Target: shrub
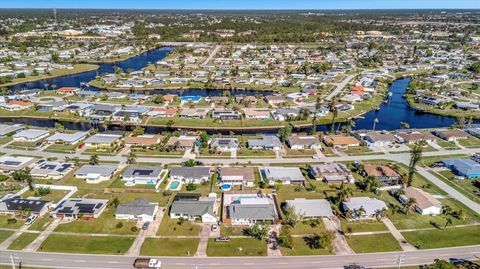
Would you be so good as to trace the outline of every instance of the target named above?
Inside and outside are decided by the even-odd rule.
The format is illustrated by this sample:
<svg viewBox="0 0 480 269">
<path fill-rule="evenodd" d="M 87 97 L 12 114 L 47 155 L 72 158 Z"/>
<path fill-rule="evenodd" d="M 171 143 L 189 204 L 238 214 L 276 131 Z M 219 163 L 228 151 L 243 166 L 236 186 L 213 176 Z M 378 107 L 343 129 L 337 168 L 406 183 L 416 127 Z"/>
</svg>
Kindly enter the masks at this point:
<svg viewBox="0 0 480 269">
<path fill-rule="evenodd" d="M 197 189 L 197 186 L 195 184 L 191 183 L 189 183 L 188 185 L 187 183 L 186 190 L 189 191 L 193 191 Z"/>
<path fill-rule="evenodd" d="M 135 226 L 134 225 L 131 229 L 131 231 L 135 233 L 138 232 L 138 228 Z"/>
<path fill-rule="evenodd" d="M 123 223 L 122 222 L 118 222 L 115 227 L 118 229 L 121 229 L 123 227 Z"/>
<path fill-rule="evenodd" d="M 15 224 L 17 221 L 17 219 L 15 218 L 8 218 L 7 221 L 8 224 Z"/>
<path fill-rule="evenodd" d="M 162 195 L 165 196 L 171 196 L 172 195 L 172 191 L 168 190 L 164 190 L 166 191 L 163 191 Z"/>
</svg>

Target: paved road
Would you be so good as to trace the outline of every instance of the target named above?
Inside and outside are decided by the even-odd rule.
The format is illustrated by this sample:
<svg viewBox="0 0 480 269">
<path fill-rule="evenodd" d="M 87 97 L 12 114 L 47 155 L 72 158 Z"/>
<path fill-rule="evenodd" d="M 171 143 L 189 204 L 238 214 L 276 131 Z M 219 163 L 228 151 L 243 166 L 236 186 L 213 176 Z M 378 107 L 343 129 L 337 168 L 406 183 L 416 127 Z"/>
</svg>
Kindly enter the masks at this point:
<svg viewBox="0 0 480 269">
<path fill-rule="evenodd" d="M 202 65 L 206 65 L 209 64 L 209 63 L 215 56 L 221 48 L 223 46 L 219 45 L 216 45 L 210 54 L 207 58 Z"/>
<path fill-rule="evenodd" d="M 353 78 L 356 75 L 348 75 L 342 82 L 338 83 L 336 88 L 324 99 L 326 100 L 330 100 L 334 97 L 338 95 L 345 87 Z"/>
<path fill-rule="evenodd" d="M 345 264 L 355 263 L 364 265 L 370 267 L 396 267 L 399 256 L 402 256 L 402 265 L 416 265 L 430 263 L 436 258 L 447 259 L 451 258 L 474 259 L 480 255 L 480 246 L 464 246 L 466 247 L 446 248 L 442 249 L 422 250 L 410 252 L 396 252 L 344 255 L 309 256 L 299 257 L 222 257 L 215 258 L 211 257 L 206 258 L 200 257 L 164 257 L 160 258 L 163 264 L 162 268 L 170 269 L 183 268 L 188 269 L 195 268 L 202 269 L 206 268 L 219 269 L 237 269 L 252 268 L 275 269 L 289 269 L 293 267 L 305 269 L 322 268 L 342 268 Z M 92 268 L 109 268 L 113 269 L 126 268 L 131 268 L 135 257 L 106 255 L 64 254 L 33 252 L 9 251 L 0 251 L 0 264 L 10 264 L 10 256 L 13 255 L 15 262 L 21 260 L 23 266 L 54 268 L 81 269 Z"/>
</svg>

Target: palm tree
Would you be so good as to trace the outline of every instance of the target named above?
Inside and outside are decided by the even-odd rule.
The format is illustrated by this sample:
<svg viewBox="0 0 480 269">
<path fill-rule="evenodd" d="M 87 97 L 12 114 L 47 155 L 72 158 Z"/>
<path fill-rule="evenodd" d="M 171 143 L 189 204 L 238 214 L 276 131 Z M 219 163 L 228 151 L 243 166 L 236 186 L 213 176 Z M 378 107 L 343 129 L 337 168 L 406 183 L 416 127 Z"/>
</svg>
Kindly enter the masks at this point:
<svg viewBox="0 0 480 269">
<path fill-rule="evenodd" d="M 135 151 L 130 151 L 129 156 L 127 158 L 127 163 L 130 164 L 134 164 L 136 161 L 136 156 L 134 152 Z"/>
<path fill-rule="evenodd" d="M 376 219 L 379 220 L 383 218 L 384 216 L 385 218 L 386 212 L 386 208 L 381 208 L 383 209 L 376 210 L 375 215 Z"/>
<path fill-rule="evenodd" d="M 407 214 L 412 210 L 416 203 L 416 200 L 413 198 L 409 198 L 405 204 L 404 206 L 405 214 Z"/>
<path fill-rule="evenodd" d="M 318 112 L 321 108 L 321 102 L 320 97 L 317 97 L 315 103 L 315 109 L 313 114 L 312 125 L 311 133 L 314 134 L 316 133 L 317 125 L 316 127 L 317 114 Z"/>
<path fill-rule="evenodd" d="M 337 117 L 338 113 L 338 111 L 336 107 L 335 108 L 336 103 L 336 99 L 335 97 L 331 99 L 329 105 L 329 109 L 332 113 L 332 120 L 331 124 L 330 133 L 333 133 L 334 129 L 335 118 Z"/>
<path fill-rule="evenodd" d="M 356 209 L 357 217 L 360 217 L 366 214 L 366 211 L 364 207 L 363 206 L 359 206 L 361 207 L 357 210 Z"/>
<path fill-rule="evenodd" d="M 374 121 L 373 127 L 373 131 L 375 131 L 376 125 L 379 121 L 378 118 L 374 118 L 373 123 Z"/>
<path fill-rule="evenodd" d="M 416 166 L 419 160 L 420 161 L 421 160 L 424 146 L 427 144 L 425 140 L 421 140 L 417 142 L 416 142 L 410 152 L 411 158 L 410 156 L 410 161 L 408 169 L 407 178 L 407 186 L 411 186 L 413 183 L 413 176 L 416 170 Z"/>
<path fill-rule="evenodd" d="M 447 218 L 446 221 L 445 226 L 444 224 L 443 230 L 444 230 L 448 227 L 446 226 L 450 226 L 454 223 L 453 222 L 451 218 Z"/>
<path fill-rule="evenodd" d="M 338 193 L 338 197 L 342 202 L 348 201 L 353 194 L 353 190 L 351 188 L 347 187 Z"/>
<path fill-rule="evenodd" d="M 99 163 L 99 159 L 98 155 L 94 154 L 96 155 L 92 155 L 90 158 L 89 163 L 92 165 L 97 165 Z"/>
</svg>

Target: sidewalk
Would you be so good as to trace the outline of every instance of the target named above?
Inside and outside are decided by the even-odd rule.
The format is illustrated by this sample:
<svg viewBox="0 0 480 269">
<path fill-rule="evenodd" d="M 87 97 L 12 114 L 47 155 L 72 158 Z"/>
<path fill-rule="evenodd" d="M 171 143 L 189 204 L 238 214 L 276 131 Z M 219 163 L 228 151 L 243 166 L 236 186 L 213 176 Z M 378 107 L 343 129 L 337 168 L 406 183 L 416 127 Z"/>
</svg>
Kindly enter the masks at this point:
<svg viewBox="0 0 480 269">
<path fill-rule="evenodd" d="M 386 218 L 382 218 L 382 222 L 383 222 L 390 232 L 398 242 L 400 245 L 403 251 L 413 251 L 417 250 L 414 246 L 410 245 L 404 237 L 400 232 L 393 224 L 390 219 Z"/>
<path fill-rule="evenodd" d="M 37 251 L 37 250 L 46 239 L 57 227 L 60 224 L 61 220 L 62 219 L 56 219 L 42 232 L 41 232 L 39 236 L 32 242 L 23 249 L 26 251 Z"/>
<path fill-rule="evenodd" d="M 207 257 L 206 252 L 209 238 L 210 238 L 211 225 L 209 224 L 203 224 L 202 227 L 200 234 L 200 238 L 197 250 L 195 254 L 196 257 Z"/>
<path fill-rule="evenodd" d="M 338 219 L 335 215 L 332 219 L 322 218 L 324 225 L 329 232 L 333 232 L 335 235 L 332 243 L 334 248 L 334 251 L 336 255 L 340 255 L 355 254 L 354 252 L 348 244 L 344 236 L 340 231 L 341 231 L 340 224 Z"/>
</svg>

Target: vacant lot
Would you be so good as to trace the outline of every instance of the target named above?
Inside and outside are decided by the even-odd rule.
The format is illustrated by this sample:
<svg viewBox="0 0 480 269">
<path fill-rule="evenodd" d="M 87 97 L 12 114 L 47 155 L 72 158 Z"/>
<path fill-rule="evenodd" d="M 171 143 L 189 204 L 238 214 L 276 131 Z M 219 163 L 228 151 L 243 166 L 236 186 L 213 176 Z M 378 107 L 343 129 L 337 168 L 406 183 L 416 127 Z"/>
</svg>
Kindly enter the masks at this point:
<svg viewBox="0 0 480 269">
<path fill-rule="evenodd" d="M 479 226 L 471 226 L 473 227 L 453 228 L 448 228 L 444 230 L 438 229 L 419 231 L 402 233 L 408 242 L 413 245 L 419 248 L 423 249 L 434 248 L 451 247 L 469 245 L 473 245 L 480 244 Z"/>
<path fill-rule="evenodd" d="M 281 247 L 280 249 L 282 253 L 282 255 L 291 256 L 297 256 L 318 255 L 325 255 L 332 254 L 332 250 L 331 247 L 324 249 L 325 248 L 316 249 L 310 248 L 306 243 L 305 239 L 302 237 L 297 237 L 293 238 L 293 245 L 291 249 Z"/>
<path fill-rule="evenodd" d="M 14 232 L 10 231 L 8 231 L 0 230 L 0 243 L 4 241 L 11 236 Z"/>
<path fill-rule="evenodd" d="M 134 237 L 105 237 L 83 236 L 62 235 L 52 234 L 43 242 L 38 251 L 49 252 L 80 253 L 95 254 L 124 254 L 130 247 L 134 241 Z"/>
<path fill-rule="evenodd" d="M 393 236 L 389 233 L 382 234 L 364 235 L 351 236 L 346 239 L 352 249 L 357 253 L 385 252 L 392 251 L 400 251 L 401 247 Z"/>
<path fill-rule="evenodd" d="M 142 246 L 140 254 L 144 256 L 193 256 L 198 248 L 199 238 L 147 238 Z"/>
<path fill-rule="evenodd" d="M 207 250 L 207 256 L 267 256 L 267 244 L 263 241 L 251 238 L 231 238 L 229 242 L 215 242 L 214 239 L 209 239 Z"/>
<path fill-rule="evenodd" d="M 8 248 L 8 249 L 17 250 L 21 250 L 24 248 L 36 239 L 39 235 L 39 233 L 23 233 L 14 241 L 12 243 Z"/>
<path fill-rule="evenodd" d="M 199 234 L 200 230 L 200 226 L 192 223 L 188 221 L 181 221 L 165 216 L 162 221 L 157 233 L 159 235 L 189 235 L 196 236 Z"/>
</svg>

